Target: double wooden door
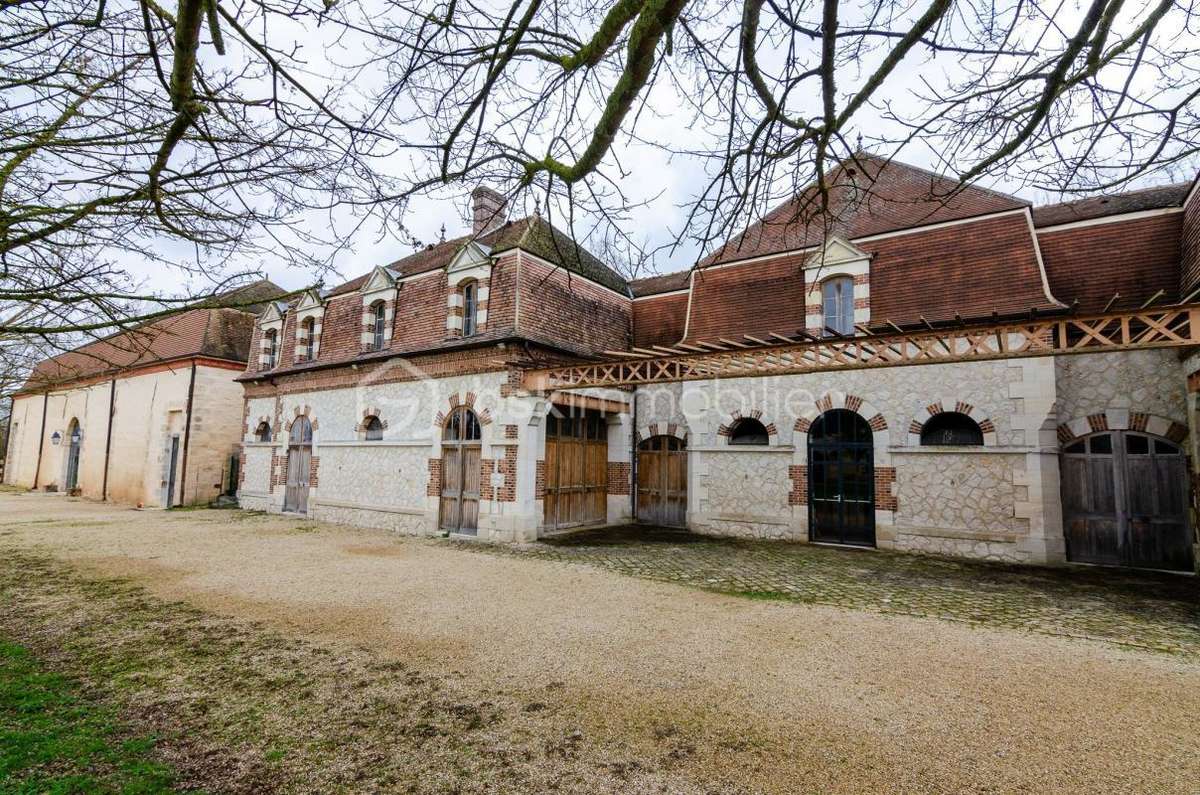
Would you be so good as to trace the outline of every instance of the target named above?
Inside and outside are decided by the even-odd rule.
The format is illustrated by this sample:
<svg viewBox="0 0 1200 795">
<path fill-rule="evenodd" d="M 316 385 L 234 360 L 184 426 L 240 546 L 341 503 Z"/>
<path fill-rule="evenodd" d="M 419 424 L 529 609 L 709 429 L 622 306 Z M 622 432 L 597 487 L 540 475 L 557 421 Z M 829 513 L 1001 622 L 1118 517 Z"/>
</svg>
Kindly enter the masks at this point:
<svg viewBox="0 0 1200 795">
<path fill-rule="evenodd" d="M 312 448 L 312 426 L 308 418 L 302 415 L 293 421 L 289 435 L 284 503 L 283 511 L 304 514 L 308 514 L 308 502 Z"/>
<path fill-rule="evenodd" d="M 1132 431 L 1113 431 L 1094 434 L 1070 443 L 1063 451 L 1061 473 L 1065 533 L 1068 559 L 1076 562 L 1183 571 L 1192 571 L 1192 539 L 1188 521 L 1187 498 L 1188 483 L 1186 461 L 1181 449 L 1167 440 Z"/>
<path fill-rule="evenodd" d="M 673 436 L 657 435 L 639 442 L 637 454 L 637 517 L 639 522 L 670 527 L 686 527 L 687 497 L 687 459 L 686 442 Z"/>
<path fill-rule="evenodd" d="M 481 493 L 481 429 L 476 414 L 468 408 L 460 407 L 451 413 L 443 430 L 442 451 L 442 487 L 440 499 L 440 528 L 447 532 L 470 535 L 478 534 L 479 504 Z"/>
<path fill-rule="evenodd" d="M 544 470 L 544 528 L 551 530 L 605 522 L 607 518 L 607 422 L 600 412 L 588 410 L 577 416 L 561 416 L 551 413 L 547 418 Z"/>
<path fill-rule="evenodd" d="M 823 413 L 810 427 L 808 449 L 809 495 L 809 533 L 811 541 L 859 546 L 875 546 L 873 454 L 872 433 L 868 423 L 857 413 L 842 408 Z"/>
</svg>

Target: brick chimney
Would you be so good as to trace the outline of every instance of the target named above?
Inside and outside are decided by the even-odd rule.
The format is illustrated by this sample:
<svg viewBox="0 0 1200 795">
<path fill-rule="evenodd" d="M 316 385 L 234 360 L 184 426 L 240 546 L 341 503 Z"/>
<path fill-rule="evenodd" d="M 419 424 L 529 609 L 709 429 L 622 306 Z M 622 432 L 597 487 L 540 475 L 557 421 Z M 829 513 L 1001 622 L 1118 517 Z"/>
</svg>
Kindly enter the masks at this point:
<svg viewBox="0 0 1200 795">
<path fill-rule="evenodd" d="M 506 212 L 507 200 L 503 195 L 487 187 L 479 186 L 472 191 L 472 201 L 473 235 L 479 236 L 494 230 L 504 224 L 507 219 Z"/>
</svg>

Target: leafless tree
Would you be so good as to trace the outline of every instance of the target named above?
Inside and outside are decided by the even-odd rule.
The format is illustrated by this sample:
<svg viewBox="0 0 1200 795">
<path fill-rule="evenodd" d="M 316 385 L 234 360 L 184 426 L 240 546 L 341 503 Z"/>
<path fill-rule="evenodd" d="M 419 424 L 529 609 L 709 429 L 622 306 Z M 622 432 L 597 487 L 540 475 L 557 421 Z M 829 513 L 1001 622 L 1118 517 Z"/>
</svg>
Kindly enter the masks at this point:
<svg viewBox="0 0 1200 795">
<path fill-rule="evenodd" d="M 456 179 L 483 179 L 571 198 L 571 205 L 599 212 L 622 204 L 623 154 L 640 145 L 699 159 L 707 179 L 684 231 L 702 244 L 727 235 L 800 186 L 813 184 L 812 211 L 821 212 L 837 177 L 836 164 L 864 148 L 887 159 L 908 152 L 967 183 L 995 177 L 1049 191 L 1101 191 L 1193 159 L 1200 139 L 1195 100 L 1200 87 L 1195 8 L 1187 2 L 1096 0 L 1075 4 L 1029 0 L 872 0 L 854 4 L 829 0 L 514 0 L 493 4 L 474 0 L 382 0 L 389 8 L 366 24 L 390 77 L 383 104 L 390 125 L 430 127 L 415 191 Z M 681 103 L 689 116 L 687 125 L 651 124 L 669 101 Z"/>
<path fill-rule="evenodd" d="M 248 280 L 256 268 L 227 265 L 266 258 L 304 268 L 317 280 L 343 238 L 326 229 L 328 218 L 344 207 L 371 207 L 386 182 L 370 160 L 393 149 L 381 134 L 367 130 L 341 108 L 355 74 L 332 67 L 314 70 L 312 60 L 322 58 L 318 25 L 329 10 L 321 3 L 260 1 L 225 5 L 214 0 L 180 0 L 171 9 L 151 0 L 6 0 L 0 20 L 0 325 L 0 336 L 101 332 L 169 312 Z M 192 283 L 189 292 L 168 297 L 161 283 Z M 311 43 L 307 52 L 297 44 L 305 36 Z"/>
</svg>

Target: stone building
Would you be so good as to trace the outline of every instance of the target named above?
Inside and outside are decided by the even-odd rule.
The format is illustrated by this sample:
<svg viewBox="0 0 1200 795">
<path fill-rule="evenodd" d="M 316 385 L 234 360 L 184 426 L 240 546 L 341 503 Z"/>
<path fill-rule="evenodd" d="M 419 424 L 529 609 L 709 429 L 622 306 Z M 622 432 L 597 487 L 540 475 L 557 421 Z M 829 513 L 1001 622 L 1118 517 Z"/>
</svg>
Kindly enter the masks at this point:
<svg viewBox="0 0 1200 795">
<path fill-rule="evenodd" d="M 1191 570 L 1195 559 L 1189 464 L 1193 449 L 1200 321 L 1189 306 L 1200 284 L 1200 202 L 1192 185 L 1176 185 L 1042 207 L 996 192 L 958 185 L 919 169 L 860 154 L 833 172 L 829 204 L 816 213 L 813 191 L 803 191 L 684 272 L 628 282 L 538 216 L 508 221 L 499 196 L 477 188 L 472 233 L 437 245 L 259 318 L 245 375 L 241 505 L 412 533 L 453 533 L 495 540 L 526 540 L 574 526 L 636 519 L 714 534 L 870 546 L 1020 562 L 1075 562 Z"/>
<path fill-rule="evenodd" d="M 244 371 L 258 304 L 245 309 L 197 307 L 88 344 L 39 363 L 13 400 L 4 482 L 35 489 L 79 494 L 88 498 L 157 507 L 205 503 L 235 491 L 241 436 L 242 389 L 235 379 Z M 233 302 L 268 301 L 285 293 L 268 282 L 260 282 L 224 297 Z"/>
</svg>

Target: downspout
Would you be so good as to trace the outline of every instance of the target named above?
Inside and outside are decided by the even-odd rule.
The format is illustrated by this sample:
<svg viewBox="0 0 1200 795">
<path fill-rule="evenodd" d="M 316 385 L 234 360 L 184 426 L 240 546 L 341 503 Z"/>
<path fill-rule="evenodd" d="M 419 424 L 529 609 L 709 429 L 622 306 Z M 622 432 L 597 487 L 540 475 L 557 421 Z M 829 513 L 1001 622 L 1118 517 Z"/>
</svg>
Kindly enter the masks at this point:
<svg viewBox="0 0 1200 795">
<path fill-rule="evenodd" d="M 44 398 L 41 422 L 41 429 L 39 439 L 38 455 L 35 473 L 35 477 L 32 489 L 36 491 L 39 485 L 40 469 L 43 453 L 45 437 L 46 419 L 48 408 L 48 391 L 44 393 Z"/>
<path fill-rule="evenodd" d="M 4 479 L 8 478 L 9 470 L 9 454 L 13 445 L 12 434 L 13 414 L 15 411 L 15 395 L 10 398 L 10 409 L 6 426 L 5 439 L 4 464 Z M 0 479 L 0 484 L 4 480 Z"/>
<path fill-rule="evenodd" d="M 182 454 L 180 484 L 179 489 L 179 505 L 183 505 L 185 495 L 188 457 L 195 380 L 197 366 L 194 358 L 191 367 L 187 398 L 185 428 Z"/>
<path fill-rule="evenodd" d="M 107 487 L 109 472 L 109 466 L 112 436 L 112 428 L 115 409 L 115 387 L 116 381 L 115 377 L 110 380 L 110 402 L 107 427 L 103 476 L 102 485 L 102 501 L 107 501 Z"/>
<path fill-rule="evenodd" d="M 638 387 L 634 386 L 632 398 L 630 442 L 631 452 L 631 499 L 632 521 L 637 522 L 638 448 L 638 443 L 637 439 L 638 431 L 637 395 Z"/>
</svg>

